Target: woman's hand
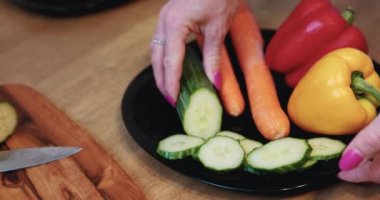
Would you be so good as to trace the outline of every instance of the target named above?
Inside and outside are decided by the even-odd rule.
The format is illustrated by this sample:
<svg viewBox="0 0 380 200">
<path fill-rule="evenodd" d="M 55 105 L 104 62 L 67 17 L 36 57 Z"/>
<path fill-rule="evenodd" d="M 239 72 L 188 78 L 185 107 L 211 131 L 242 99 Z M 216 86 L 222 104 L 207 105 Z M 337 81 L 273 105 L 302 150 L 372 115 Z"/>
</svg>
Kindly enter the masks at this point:
<svg viewBox="0 0 380 200">
<path fill-rule="evenodd" d="M 346 181 L 353 182 L 369 182 L 380 183 L 380 115 L 378 115 L 374 121 L 373 121 L 365 128 L 357 134 L 347 147 L 339 163 L 340 169 L 342 170 L 338 175 L 338 177 Z"/>
<path fill-rule="evenodd" d="M 185 50 L 185 43 L 190 32 L 203 35 L 204 39 L 203 54 L 203 63 L 206 74 L 216 88 L 220 88 L 220 78 L 219 67 L 220 51 L 226 34 L 228 30 L 229 23 L 236 11 L 238 7 L 239 0 L 171 0 L 161 9 L 156 31 L 153 38 L 151 46 L 151 59 L 155 79 L 157 87 L 171 105 L 175 107 L 180 87 L 180 79 L 182 71 L 182 66 Z"/>
</svg>

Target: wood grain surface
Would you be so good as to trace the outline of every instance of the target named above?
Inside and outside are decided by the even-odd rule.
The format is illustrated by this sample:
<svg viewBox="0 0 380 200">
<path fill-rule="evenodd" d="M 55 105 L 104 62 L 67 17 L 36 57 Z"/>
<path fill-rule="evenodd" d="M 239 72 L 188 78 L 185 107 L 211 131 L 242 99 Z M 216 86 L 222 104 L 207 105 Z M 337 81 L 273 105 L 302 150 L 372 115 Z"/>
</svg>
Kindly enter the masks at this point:
<svg viewBox="0 0 380 200">
<path fill-rule="evenodd" d="M 135 199 L 137 200 L 145 198 L 141 189 L 137 187 L 126 173 L 92 138 L 88 133 L 69 118 L 53 104 L 49 100 L 33 89 L 23 85 L 15 84 L 13 85 L 4 85 L 0 86 L 0 100 L 10 102 L 18 110 L 18 124 L 13 135 L 6 140 L 5 145 L 10 149 L 45 146 L 71 146 L 82 147 L 81 151 L 73 156 L 54 162 L 45 165 L 25 169 L 24 177 L 29 184 L 23 186 L 29 187 L 27 191 L 34 191 L 36 192 L 24 194 L 32 198 L 51 199 L 112 199 L 116 200 L 123 199 Z M 7 186 L 7 181 L 3 181 L 1 186 L 3 191 L 0 195 L 0 199 L 3 199 L 2 195 L 8 195 L 7 188 L 16 188 Z M 25 193 L 23 189 L 18 191 Z M 20 174 L 24 172 L 16 172 Z"/>
<path fill-rule="evenodd" d="M 120 106 L 125 89 L 135 76 L 150 64 L 150 52 L 149 45 L 157 22 L 159 10 L 168 1 L 162 0 L 134 0 L 112 9 L 83 16 L 54 18 L 27 11 L 14 5 L 8 0 L 0 0 L 0 84 L 19 83 L 33 87 L 47 97 L 70 118 L 84 128 L 98 144 L 106 150 L 144 193 L 147 199 L 159 200 L 164 199 L 204 200 L 213 199 L 359 199 L 380 199 L 380 186 L 373 184 L 355 184 L 342 182 L 336 185 L 304 193 L 285 196 L 267 196 L 243 193 L 220 189 L 197 181 L 177 173 L 161 164 L 148 155 L 131 137 L 122 122 Z M 362 29 L 367 38 L 372 58 L 380 62 L 380 3 L 376 0 L 359 1 L 355 0 L 333 0 L 334 4 L 341 9 L 350 6 L 356 10 L 357 16 L 354 23 Z M 299 1 L 298 0 L 249 0 L 250 5 L 261 27 L 276 29 Z M 17 176 L 1 177 L 10 185 L 18 185 L 7 190 L 8 199 L 22 199 L 30 195 L 30 199 L 39 199 L 32 196 L 35 192 L 31 185 L 33 180 L 25 179 L 24 173 Z M 73 168 L 79 167 L 69 160 L 56 167 L 66 166 Z M 89 187 L 86 195 L 94 195 Z M 95 169 L 90 175 L 95 176 L 99 175 Z M 69 188 L 70 192 L 74 194 L 76 190 Z M 40 184 L 44 184 L 44 180 L 40 180 Z M 103 188 L 109 183 L 104 182 Z M 15 177 L 21 181 L 14 181 Z M 4 188 L 0 188 L 2 195 Z"/>
</svg>

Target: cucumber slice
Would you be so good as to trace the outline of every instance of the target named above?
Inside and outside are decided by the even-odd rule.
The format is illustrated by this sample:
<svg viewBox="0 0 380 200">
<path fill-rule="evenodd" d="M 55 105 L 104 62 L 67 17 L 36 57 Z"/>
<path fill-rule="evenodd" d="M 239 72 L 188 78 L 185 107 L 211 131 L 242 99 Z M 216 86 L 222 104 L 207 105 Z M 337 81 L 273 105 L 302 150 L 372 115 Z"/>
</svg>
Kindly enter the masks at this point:
<svg viewBox="0 0 380 200">
<path fill-rule="evenodd" d="M 198 158 L 201 163 L 207 168 L 217 171 L 228 171 L 239 168 L 242 164 L 244 159 L 244 151 L 238 141 L 233 139 L 229 137 L 221 136 L 214 136 L 208 140 L 201 146 L 198 152 Z"/>
<path fill-rule="evenodd" d="M 5 141 L 14 131 L 17 125 L 17 120 L 18 122 L 17 115 L 15 108 L 9 103 L 7 102 L 0 102 L 0 143 Z"/>
<path fill-rule="evenodd" d="M 288 137 L 286 138 L 278 139 L 270 142 L 266 144 L 261 147 L 254 149 L 246 158 L 246 169 L 251 172 L 254 171 L 270 172 L 277 173 L 284 173 L 295 170 L 303 165 L 308 160 L 311 149 L 306 140 L 302 139 Z"/>
<path fill-rule="evenodd" d="M 215 135 L 220 130 L 222 122 L 222 107 L 217 94 L 214 89 L 211 83 L 204 73 L 201 61 L 192 49 L 187 48 L 185 58 L 184 57 L 183 69 L 180 92 L 176 108 L 183 127 L 186 134 L 195 136 L 207 139 Z"/>
<path fill-rule="evenodd" d="M 239 141 L 241 146 L 242 146 L 245 151 L 246 155 L 247 155 L 254 149 L 262 146 L 263 144 L 260 142 L 250 139 L 246 139 L 248 138 L 244 139 L 243 139 Z"/>
<path fill-rule="evenodd" d="M 188 156 L 195 154 L 197 150 L 204 142 L 204 140 L 200 138 L 192 136 L 181 134 L 177 134 L 170 136 L 160 141 L 157 149 L 157 153 L 161 156 L 165 158 L 173 160 L 176 159 L 181 159 Z"/>
<path fill-rule="evenodd" d="M 327 160 L 336 158 L 340 157 L 346 146 L 342 141 L 337 140 L 325 137 L 319 137 L 315 138 L 307 139 L 309 144 L 312 148 L 312 150 L 310 155 L 311 159 L 318 160 Z"/>
<path fill-rule="evenodd" d="M 229 131 L 221 131 L 219 132 L 215 135 L 222 136 L 230 137 L 236 140 L 241 140 L 246 138 L 242 135 L 235 132 Z"/>
<path fill-rule="evenodd" d="M 301 171 L 302 171 L 310 168 L 315 165 L 318 161 L 318 160 L 311 159 L 309 160 L 303 165 L 298 169 Z"/>
</svg>

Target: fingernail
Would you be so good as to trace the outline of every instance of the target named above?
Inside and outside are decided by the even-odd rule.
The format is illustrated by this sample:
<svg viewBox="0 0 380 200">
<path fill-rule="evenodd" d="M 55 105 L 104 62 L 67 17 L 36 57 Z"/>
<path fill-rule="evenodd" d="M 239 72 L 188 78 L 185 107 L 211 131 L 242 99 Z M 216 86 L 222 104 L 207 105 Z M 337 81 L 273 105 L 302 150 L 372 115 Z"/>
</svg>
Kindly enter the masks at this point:
<svg viewBox="0 0 380 200">
<path fill-rule="evenodd" d="M 363 157 L 360 153 L 360 152 L 355 149 L 351 149 L 345 152 L 340 160 L 339 165 L 340 169 L 343 171 L 352 169 L 361 163 L 363 159 Z"/>
<path fill-rule="evenodd" d="M 213 83 L 216 89 L 219 90 L 220 90 L 221 84 L 221 76 L 219 71 L 217 72 L 215 72 L 214 75 L 214 83 Z"/>
<path fill-rule="evenodd" d="M 172 97 L 168 95 L 166 95 L 165 98 L 168 103 L 173 107 L 177 106 L 175 104 L 175 103 L 174 99 Z"/>
</svg>

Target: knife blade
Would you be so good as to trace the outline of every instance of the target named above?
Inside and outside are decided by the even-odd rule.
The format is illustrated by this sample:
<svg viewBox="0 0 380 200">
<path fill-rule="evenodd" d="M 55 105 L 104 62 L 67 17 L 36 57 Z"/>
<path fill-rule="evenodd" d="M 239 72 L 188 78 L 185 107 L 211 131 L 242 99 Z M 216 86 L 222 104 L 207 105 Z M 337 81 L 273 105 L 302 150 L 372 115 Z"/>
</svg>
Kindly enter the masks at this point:
<svg viewBox="0 0 380 200">
<path fill-rule="evenodd" d="M 12 150 L 0 151 L 0 172 L 10 171 L 30 167 L 51 162 L 57 160 L 61 159 L 74 154 L 82 150 L 82 148 L 78 147 L 37 147 L 33 148 L 28 148 L 16 149 Z"/>
</svg>

